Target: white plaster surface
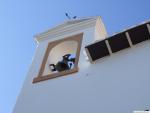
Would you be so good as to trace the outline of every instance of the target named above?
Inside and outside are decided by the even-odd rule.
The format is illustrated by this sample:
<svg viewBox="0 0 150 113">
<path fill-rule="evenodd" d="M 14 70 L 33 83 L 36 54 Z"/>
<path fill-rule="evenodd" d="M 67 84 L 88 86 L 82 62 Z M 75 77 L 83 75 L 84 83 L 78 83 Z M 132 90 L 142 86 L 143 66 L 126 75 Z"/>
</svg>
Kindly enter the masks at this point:
<svg viewBox="0 0 150 113">
<path fill-rule="evenodd" d="M 36 53 L 26 79 L 25 80 L 22 90 L 19 96 L 13 113 L 132 113 L 133 111 L 146 109 L 150 107 L 150 41 L 144 42 L 132 47 L 133 48 L 126 49 L 110 56 L 99 60 L 92 64 L 85 59 L 85 55 L 83 53 L 84 47 L 92 42 L 95 37 L 95 27 L 91 27 L 83 30 L 77 31 L 73 33 L 68 34 L 68 36 L 77 33 L 84 32 L 82 45 L 79 62 L 79 72 L 66 76 L 60 77 L 37 83 L 33 84 L 32 83 L 33 78 L 37 76 L 49 40 L 45 40 L 40 42 L 37 48 Z"/>
</svg>

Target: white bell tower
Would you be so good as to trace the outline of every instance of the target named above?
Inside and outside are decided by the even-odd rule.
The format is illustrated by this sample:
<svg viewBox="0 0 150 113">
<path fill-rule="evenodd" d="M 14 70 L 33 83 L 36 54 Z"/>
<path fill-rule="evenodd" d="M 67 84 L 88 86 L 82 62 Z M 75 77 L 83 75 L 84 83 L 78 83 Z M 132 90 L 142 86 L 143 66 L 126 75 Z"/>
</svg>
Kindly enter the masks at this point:
<svg viewBox="0 0 150 113">
<path fill-rule="evenodd" d="M 84 86 L 80 87 L 81 84 L 84 83 L 83 77 L 88 75 L 86 71 L 87 66 L 91 64 L 87 59 L 85 52 L 85 46 L 98 40 L 102 40 L 107 37 L 107 33 L 105 29 L 104 25 L 100 17 L 88 17 L 90 18 L 77 19 L 68 21 L 63 24 L 57 26 L 43 33 L 38 34 L 35 38 L 37 42 L 37 46 L 36 53 L 24 83 L 22 89 L 15 106 L 13 113 L 71 113 L 72 110 L 77 113 L 81 106 L 78 106 L 78 103 L 80 103 L 80 98 L 87 94 L 82 92 L 81 96 L 78 96 L 80 92 Z M 82 103 L 86 103 L 86 101 Z"/>
<path fill-rule="evenodd" d="M 150 75 L 150 23 L 149 21 L 125 30 L 121 32 L 108 37 L 103 23 L 100 17 L 88 17 L 90 18 L 77 19 L 68 21 L 58 26 L 43 33 L 36 35 L 37 46 L 36 53 L 30 68 L 15 106 L 13 113 L 132 113 L 138 111 L 150 110 Z"/>
</svg>

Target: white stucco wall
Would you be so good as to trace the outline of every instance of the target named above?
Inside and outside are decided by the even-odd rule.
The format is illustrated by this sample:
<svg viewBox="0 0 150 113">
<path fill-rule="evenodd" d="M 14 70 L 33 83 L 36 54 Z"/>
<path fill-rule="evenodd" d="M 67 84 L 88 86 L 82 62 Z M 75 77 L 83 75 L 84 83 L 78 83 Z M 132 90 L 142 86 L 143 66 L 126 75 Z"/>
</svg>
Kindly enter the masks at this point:
<svg viewBox="0 0 150 113">
<path fill-rule="evenodd" d="M 84 30 L 73 33 L 68 35 L 84 32 L 82 45 L 79 62 L 79 72 L 66 76 L 60 77 L 37 83 L 33 84 L 32 83 L 33 78 L 36 77 L 39 71 L 46 48 L 49 41 L 45 40 L 40 43 L 37 48 L 36 53 L 21 92 L 19 96 L 13 113 L 131 113 L 135 110 L 142 110 L 150 108 L 150 46 L 150 41 L 143 42 L 129 49 L 124 50 L 105 58 L 98 61 L 94 64 L 91 63 L 85 59 L 85 55 L 83 53 L 85 45 L 89 44 L 93 41 L 95 34 L 95 27 L 91 27 Z"/>
</svg>

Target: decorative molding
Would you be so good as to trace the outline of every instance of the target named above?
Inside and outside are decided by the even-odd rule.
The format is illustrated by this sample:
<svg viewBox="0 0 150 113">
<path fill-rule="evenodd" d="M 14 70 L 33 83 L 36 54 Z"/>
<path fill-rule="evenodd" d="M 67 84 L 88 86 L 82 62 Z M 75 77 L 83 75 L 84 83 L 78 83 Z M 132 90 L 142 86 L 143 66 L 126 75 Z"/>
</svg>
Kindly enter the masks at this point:
<svg viewBox="0 0 150 113">
<path fill-rule="evenodd" d="M 150 24 L 147 24 L 147 27 L 150 35 Z"/>
<path fill-rule="evenodd" d="M 133 46 L 132 42 L 130 38 L 130 36 L 128 32 L 125 33 L 125 34 L 130 45 L 131 48 Z"/>
<path fill-rule="evenodd" d="M 35 36 L 35 40 L 38 42 L 42 41 L 43 40 L 49 39 L 51 37 L 55 38 L 56 37 L 63 36 L 63 35 L 79 31 L 83 30 L 83 29 L 91 27 L 96 25 L 96 21 L 101 19 L 99 18 L 101 17 L 93 17 L 86 19 L 74 20 L 66 22 L 64 24 L 56 26 L 56 27 L 45 32 L 39 34 Z"/>
<path fill-rule="evenodd" d="M 105 42 L 107 46 L 109 53 L 110 54 L 112 54 L 112 51 L 110 46 L 108 40 L 105 40 Z"/>
<path fill-rule="evenodd" d="M 81 33 L 76 35 L 68 37 L 67 37 L 63 39 L 57 40 L 49 43 L 45 54 L 43 59 L 41 67 L 37 77 L 36 76 L 33 80 L 33 84 L 34 83 L 50 79 L 66 75 L 77 72 L 78 70 L 78 64 L 80 53 L 81 46 L 83 37 L 83 33 Z M 57 45 L 63 42 L 64 42 L 67 41 L 76 41 L 78 44 L 77 49 L 75 62 L 74 67 L 73 69 L 68 70 L 60 72 L 54 73 L 47 75 L 43 75 L 46 63 L 48 59 L 48 57 L 52 49 Z"/>
</svg>

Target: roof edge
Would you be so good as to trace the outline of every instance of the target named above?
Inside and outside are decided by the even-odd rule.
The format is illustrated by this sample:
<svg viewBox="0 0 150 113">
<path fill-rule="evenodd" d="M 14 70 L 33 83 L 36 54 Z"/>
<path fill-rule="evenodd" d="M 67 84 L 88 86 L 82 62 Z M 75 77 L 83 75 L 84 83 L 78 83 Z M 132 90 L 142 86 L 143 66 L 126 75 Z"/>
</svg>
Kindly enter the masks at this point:
<svg viewBox="0 0 150 113">
<path fill-rule="evenodd" d="M 96 23 L 97 19 L 101 18 L 100 16 L 96 16 L 94 17 L 88 17 L 74 20 L 70 20 L 65 22 L 64 23 L 57 26 L 42 33 L 38 34 L 34 36 L 36 41 L 38 42 L 45 39 L 49 37 L 53 37 L 54 38 L 58 36 L 60 36 L 66 33 L 70 33 L 81 30 L 87 28 L 94 26 Z"/>
</svg>

